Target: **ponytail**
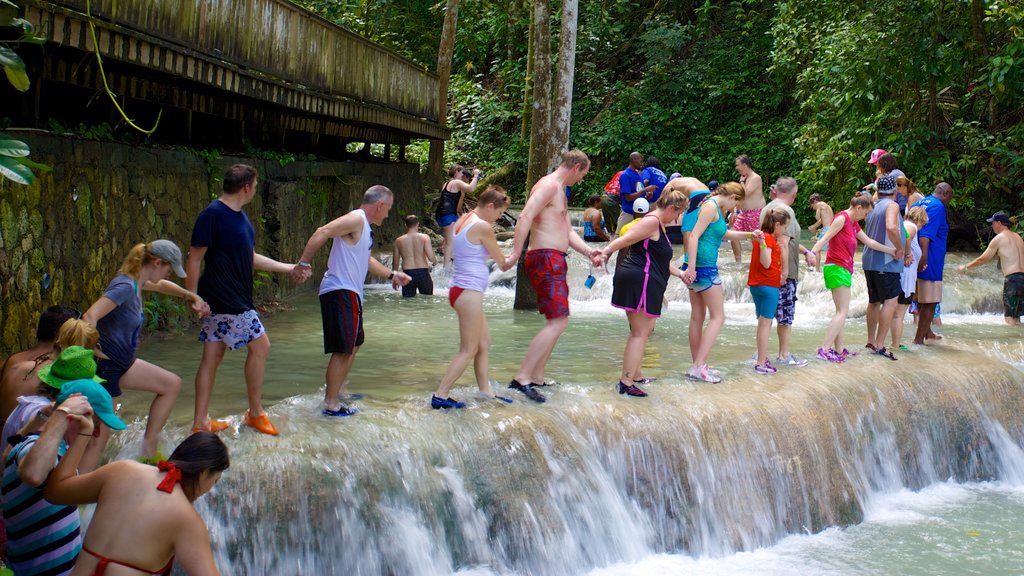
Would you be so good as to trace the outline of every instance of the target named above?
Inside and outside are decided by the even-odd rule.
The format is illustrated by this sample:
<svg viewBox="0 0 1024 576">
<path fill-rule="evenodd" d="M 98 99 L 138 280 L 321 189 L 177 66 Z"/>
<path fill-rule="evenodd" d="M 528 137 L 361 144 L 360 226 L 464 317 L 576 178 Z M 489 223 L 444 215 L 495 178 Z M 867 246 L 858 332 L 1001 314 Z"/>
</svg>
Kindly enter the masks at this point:
<svg viewBox="0 0 1024 576">
<path fill-rule="evenodd" d="M 143 266 L 159 258 L 149 252 L 149 245 L 144 243 L 139 243 L 132 247 L 128 255 L 123 262 L 119 272 L 133 278 L 137 276 Z"/>
</svg>

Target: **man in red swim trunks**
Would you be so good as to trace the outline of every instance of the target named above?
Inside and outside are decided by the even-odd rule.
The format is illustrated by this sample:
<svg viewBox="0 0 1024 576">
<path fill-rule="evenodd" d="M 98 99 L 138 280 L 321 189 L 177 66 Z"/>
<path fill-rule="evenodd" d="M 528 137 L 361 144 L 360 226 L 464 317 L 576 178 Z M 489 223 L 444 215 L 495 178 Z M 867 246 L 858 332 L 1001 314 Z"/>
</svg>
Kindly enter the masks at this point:
<svg viewBox="0 0 1024 576">
<path fill-rule="evenodd" d="M 546 316 L 546 324 L 530 343 L 524 359 L 509 388 L 521 391 L 529 398 L 537 402 L 544 402 L 545 398 L 534 386 L 544 386 L 544 370 L 558 339 L 567 327 L 569 317 L 566 253 L 569 247 L 588 257 L 596 264 L 600 251 L 589 247 L 572 227 L 567 209 L 566 186 L 573 186 L 582 180 L 589 170 L 590 162 L 586 154 L 578 150 L 571 150 L 562 155 L 560 164 L 555 171 L 540 179 L 533 187 L 516 225 L 512 252 L 508 261 L 515 263 L 522 253 L 525 240 L 529 235 L 529 248 L 525 255 L 525 268 L 538 297 L 539 312 Z"/>
<path fill-rule="evenodd" d="M 745 198 L 737 207 L 732 222 L 732 230 L 749 232 L 760 229 L 761 212 L 766 204 L 763 192 L 763 184 L 761 176 L 753 170 L 751 158 L 744 153 L 735 159 L 735 168 L 740 177 L 740 182 L 743 186 L 745 191 Z M 743 262 L 741 242 L 737 240 L 731 241 L 736 262 Z"/>
</svg>

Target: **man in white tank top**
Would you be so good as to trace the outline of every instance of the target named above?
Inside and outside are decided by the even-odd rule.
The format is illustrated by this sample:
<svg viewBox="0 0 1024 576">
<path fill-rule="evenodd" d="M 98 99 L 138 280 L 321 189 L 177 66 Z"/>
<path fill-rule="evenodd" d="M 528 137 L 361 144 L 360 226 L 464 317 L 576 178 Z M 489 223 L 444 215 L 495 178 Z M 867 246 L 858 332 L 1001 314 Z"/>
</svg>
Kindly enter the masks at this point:
<svg viewBox="0 0 1024 576">
<path fill-rule="evenodd" d="M 376 185 L 366 190 L 361 206 L 317 229 L 309 239 L 299 261 L 299 266 L 310 267 L 313 256 L 331 238 L 332 244 L 327 268 L 320 286 L 320 297 L 324 335 L 325 353 L 331 355 L 326 372 L 326 386 L 324 416 L 348 416 L 356 413 L 356 408 L 342 403 L 341 398 L 346 396 L 347 377 L 357 352 L 364 339 L 362 318 L 363 286 L 367 272 L 391 280 L 394 287 L 407 285 L 412 278 L 403 272 L 393 271 L 371 256 L 373 242 L 370 224 L 380 225 L 388 215 L 393 203 L 393 194 L 386 186 Z"/>
</svg>

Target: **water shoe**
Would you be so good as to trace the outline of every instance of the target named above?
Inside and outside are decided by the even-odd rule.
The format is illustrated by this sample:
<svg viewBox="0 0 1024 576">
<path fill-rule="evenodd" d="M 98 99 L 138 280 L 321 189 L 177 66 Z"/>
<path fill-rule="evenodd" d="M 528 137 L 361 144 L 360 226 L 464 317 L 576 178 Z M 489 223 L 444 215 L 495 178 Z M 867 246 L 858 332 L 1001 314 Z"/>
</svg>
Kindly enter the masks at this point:
<svg viewBox="0 0 1024 576">
<path fill-rule="evenodd" d="M 206 426 L 193 427 L 191 430 L 192 433 L 203 431 L 214 432 L 214 433 L 222 431 L 226 429 L 230 426 L 230 421 L 222 420 L 209 420 Z"/>
<path fill-rule="evenodd" d="M 634 384 L 627 385 L 620 381 L 617 385 L 617 389 L 619 394 L 624 394 L 635 397 L 646 397 L 648 394 Z"/>
<path fill-rule="evenodd" d="M 520 391 L 528 398 L 539 403 L 543 403 L 547 400 L 541 393 L 536 390 L 534 385 L 524 385 L 513 379 L 507 388 Z"/>
<path fill-rule="evenodd" d="M 333 410 L 325 407 L 321 415 L 332 417 L 344 417 L 353 415 L 358 412 L 358 408 L 354 406 L 348 406 L 342 403 L 337 409 Z"/>
<path fill-rule="evenodd" d="M 262 433 L 275 436 L 279 434 L 278 430 L 276 428 L 270 421 L 267 415 L 263 414 L 253 418 L 248 411 L 246 411 L 244 421 L 247 426 L 249 426 Z"/>
<path fill-rule="evenodd" d="M 433 394 L 431 401 L 431 406 L 433 409 L 464 408 L 466 404 L 456 400 L 453 398 L 441 398 Z"/>
</svg>

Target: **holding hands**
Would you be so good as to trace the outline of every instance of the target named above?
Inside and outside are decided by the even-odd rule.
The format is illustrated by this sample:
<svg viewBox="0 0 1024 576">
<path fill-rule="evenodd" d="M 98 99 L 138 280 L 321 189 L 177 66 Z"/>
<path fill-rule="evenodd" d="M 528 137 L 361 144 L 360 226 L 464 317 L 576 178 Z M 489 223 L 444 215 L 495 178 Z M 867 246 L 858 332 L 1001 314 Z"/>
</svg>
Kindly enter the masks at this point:
<svg viewBox="0 0 1024 576">
<path fill-rule="evenodd" d="M 312 266 L 307 263 L 300 262 L 295 264 L 289 272 L 290 275 L 295 283 L 304 283 L 312 274 Z"/>
</svg>

